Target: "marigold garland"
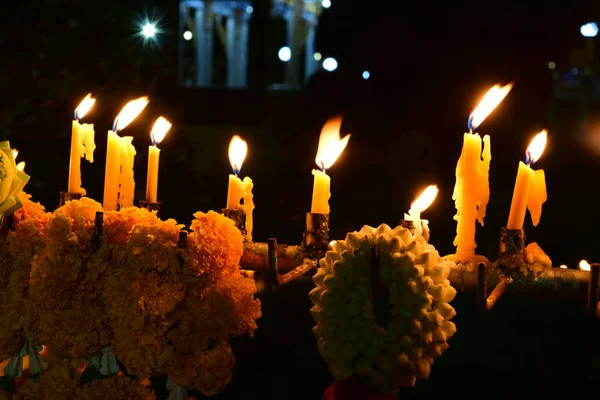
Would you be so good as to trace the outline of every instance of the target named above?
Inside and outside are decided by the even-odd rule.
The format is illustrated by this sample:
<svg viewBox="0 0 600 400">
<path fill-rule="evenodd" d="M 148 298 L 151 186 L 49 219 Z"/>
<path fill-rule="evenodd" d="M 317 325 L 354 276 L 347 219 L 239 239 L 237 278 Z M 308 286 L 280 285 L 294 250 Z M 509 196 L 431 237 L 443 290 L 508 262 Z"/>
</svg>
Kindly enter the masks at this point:
<svg viewBox="0 0 600 400">
<path fill-rule="evenodd" d="M 384 224 L 376 229 L 366 226 L 360 231 L 348 234 L 345 240 L 338 241 L 320 262 L 320 267 L 313 279 L 317 286 L 309 295 L 315 305 L 310 311 L 317 324 L 313 330 L 318 340 L 318 351 L 328 363 L 332 374 L 339 380 L 346 380 L 355 377 L 386 394 L 395 395 L 401 387 L 413 386 L 417 378 L 428 378 L 433 360 L 449 347 L 446 340 L 456 332 L 455 326 L 450 320 L 456 313 L 449 303 L 457 293 L 447 280 L 452 262 L 442 260 L 433 246 L 428 244 L 422 236 L 415 237 L 407 229 L 400 227 L 393 229 Z M 379 322 L 373 306 L 378 297 L 383 291 L 388 291 L 390 310 L 387 322 Z M 383 286 L 373 286 L 383 281 Z"/>
<path fill-rule="evenodd" d="M 254 332 L 260 313 L 260 302 L 255 299 L 256 288 L 253 281 L 240 275 L 239 263 L 243 250 L 242 235 L 231 220 L 215 212 L 195 213 L 186 249 L 177 247 L 178 236 L 182 227 L 173 220 L 162 221 L 152 212 L 135 207 L 105 212 L 99 250 L 93 251 L 92 242 L 96 211 L 103 211 L 100 204 L 87 198 L 68 202 L 53 213 L 45 213 L 44 208 L 25 197 L 24 207 L 15 214 L 13 231 L 0 241 L 0 290 L 0 360 L 12 357 L 22 344 L 24 336 L 72 357 L 74 364 L 108 345 L 130 373 L 143 378 L 169 373 L 172 381 L 189 389 L 196 389 L 206 394 L 217 394 L 229 383 L 235 361 L 229 345 L 231 336 Z M 63 389 L 45 382 L 64 369 L 51 367 L 50 372 L 44 372 L 39 383 L 29 380 L 18 390 L 17 399 L 85 398 L 144 399 L 155 398 L 148 391 L 122 377 L 94 381 L 76 393 L 67 393 L 72 387 L 66 384 Z"/>
</svg>

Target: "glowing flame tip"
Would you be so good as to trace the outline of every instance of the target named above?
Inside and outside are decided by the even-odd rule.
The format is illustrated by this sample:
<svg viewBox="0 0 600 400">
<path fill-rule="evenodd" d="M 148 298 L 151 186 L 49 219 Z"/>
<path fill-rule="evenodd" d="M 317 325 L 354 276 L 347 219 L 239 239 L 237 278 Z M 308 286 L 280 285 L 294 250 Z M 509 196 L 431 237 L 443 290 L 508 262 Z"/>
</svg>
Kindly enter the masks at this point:
<svg viewBox="0 0 600 400">
<path fill-rule="evenodd" d="M 502 101 L 508 94 L 512 88 L 512 82 L 504 86 L 497 84 L 490 88 L 476 107 L 471 114 L 469 118 L 469 129 L 476 129 L 487 117 Z"/>
<path fill-rule="evenodd" d="M 230 162 L 233 170 L 236 175 L 240 173 L 243 162 L 247 154 L 248 147 L 247 142 L 237 135 L 234 135 L 230 142 L 229 149 L 228 153 Z"/>
<path fill-rule="evenodd" d="M 323 170 L 329 169 L 339 157 L 346 147 L 351 136 L 349 133 L 341 139 L 340 132 L 342 121 L 342 117 L 334 117 L 326 122 L 322 129 L 319 140 L 317 155 L 315 159 L 316 164 Z"/>
<path fill-rule="evenodd" d="M 526 151 L 526 159 L 527 163 L 531 164 L 537 162 L 541 156 L 545 148 L 547 141 L 547 130 L 543 130 L 535 136 L 530 143 Z"/>
<path fill-rule="evenodd" d="M 159 144 L 164 138 L 172 126 L 172 124 L 165 118 L 161 116 L 156 121 L 153 126 L 151 133 L 151 139 L 153 145 Z"/>
<path fill-rule="evenodd" d="M 414 210 L 418 212 L 421 212 L 425 210 L 432 204 L 436 197 L 439 191 L 437 185 L 429 185 L 419 196 L 411 205 L 411 210 Z"/>
<path fill-rule="evenodd" d="M 89 111 L 95 103 L 96 99 L 91 97 L 91 93 L 88 93 L 88 94 L 81 102 L 75 110 L 75 117 L 77 120 L 81 120 Z"/>
<path fill-rule="evenodd" d="M 144 96 L 137 99 L 131 101 L 125 105 L 114 121 L 113 130 L 117 132 L 125 128 L 141 113 L 148 104 L 149 100 L 147 96 Z"/>
</svg>

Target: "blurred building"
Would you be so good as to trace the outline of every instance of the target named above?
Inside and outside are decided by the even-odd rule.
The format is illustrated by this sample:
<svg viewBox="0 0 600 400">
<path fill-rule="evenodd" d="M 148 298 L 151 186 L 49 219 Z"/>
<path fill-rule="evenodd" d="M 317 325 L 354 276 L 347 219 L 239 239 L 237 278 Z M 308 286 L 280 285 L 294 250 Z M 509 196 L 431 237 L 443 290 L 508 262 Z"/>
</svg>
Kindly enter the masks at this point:
<svg viewBox="0 0 600 400">
<path fill-rule="evenodd" d="M 273 88 L 296 88 L 302 86 L 318 68 L 318 59 L 315 55 L 315 32 L 323 7 L 321 0 L 275 0 L 255 3 L 251 0 L 181 0 L 179 4 L 178 61 L 178 80 L 180 86 L 209 88 L 244 89 L 251 83 Z"/>
</svg>

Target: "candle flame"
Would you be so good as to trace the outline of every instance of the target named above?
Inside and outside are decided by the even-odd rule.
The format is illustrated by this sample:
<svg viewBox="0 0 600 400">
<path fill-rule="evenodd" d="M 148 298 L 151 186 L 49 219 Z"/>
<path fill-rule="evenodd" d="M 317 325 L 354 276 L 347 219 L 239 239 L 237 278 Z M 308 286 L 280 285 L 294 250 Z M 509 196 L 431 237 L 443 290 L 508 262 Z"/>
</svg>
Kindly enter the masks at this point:
<svg viewBox="0 0 600 400">
<path fill-rule="evenodd" d="M 144 96 L 137 99 L 133 100 L 126 104 L 116 118 L 113 125 L 113 130 L 117 132 L 125 128 L 142 112 L 149 102 L 148 96 Z"/>
<path fill-rule="evenodd" d="M 334 117 L 327 121 L 323 127 L 320 136 L 316 160 L 317 165 L 323 170 L 325 170 L 331 167 L 339 157 L 347 145 L 351 135 L 349 134 L 341 138 L 340 131 L 342 121 L 342 117 Z"/>
<path fill-rule="evenodd" d="M 246 142 L 239 135 L 234 135 L 230 142 L 228 154 L 229 154 L 229 159 L 233 170 L 236 175 L 240 173 L 243 162 L 247 154 L 248 147 Z"/>
<path fill-rule="evenodd" d="M 332 247 L 335 245 L 336 241 L 337 240 L 332 240 L 331 242 L 330 240 L 329 246 Z"/>
<path fill-rule="evenodd" d="M 505 98 L 512 88 L 512 83 L 504 86 L 497 84 L 488 90 L 488 91 L 471 114 L 469 118 L 469 129 L 476 129 L 487 117 L 500 103 Z"/>
<path fill-rule="evenodd" d="M 24 161 L 20 162 L 20 163 L 16 165 L 16 169 L 19 171 L 23 172 L 25 167 L 25 162 Z"/>
<path fill-rule="evenodd" d="M 585 260 L 581 260 L 579 264 L 579 268 L 584 271 L 590 271 L 591 269 L 591 267 L 589 263 Z"/>
<path fill-rule="evenodd" d="M 436 197 L 439 191 L 437 185 L 429 185 L 411 205 L 411 209 L 416 211 L 421 212 L 425 210 L 432 204 Z"/>
<path fill-rule="evenodd" d="M 530 143 L 527 149 L 526 154 L 526 158 L 528 163 L 534 163 L 538 161 L 542 154 L 545 148 L 547 141 L 547 130 L 543 130 L 535 136 Z"/>
<path fill-rule="evenodd" d="M 151 139 L 153 145 L 159 144 L 164 138 L 172 126 L 172 125 L 168 120 L 161 116 L 156 121 L 153 126 L 151 133 Z"/>
<path fill-rule="evenodd" d="M 567 266 L 563 264 L 562 266 L 561 264 L 559 268 L 562 269 L 568 269 L 568 267 Z"/>
<path fill-rule="evenodd" d="M 75 118 L 78 120 L 82 119 L 89 111 L 95 103 L 96 101 L 97 100 L 91 97 L 91 93 L 88 93 L 88 94 L 81 102 L 75 110 Z"/>
<path fill-rule="evenodd" d="M 12 149 L 13 159 L 14 157 L 15 161 L 19 153 L 19 151 L 15 148 L 16 149 Z"/>
</svg>

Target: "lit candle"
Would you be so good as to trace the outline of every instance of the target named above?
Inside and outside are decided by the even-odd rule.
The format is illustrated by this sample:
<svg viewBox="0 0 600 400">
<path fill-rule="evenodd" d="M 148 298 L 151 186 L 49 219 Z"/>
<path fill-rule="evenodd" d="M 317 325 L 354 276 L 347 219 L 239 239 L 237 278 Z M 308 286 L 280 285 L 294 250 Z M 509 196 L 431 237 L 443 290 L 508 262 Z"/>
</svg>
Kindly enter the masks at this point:
<svg viewBox="0 0 600 400">
<path fill-rule="evenodd" d="M 532 220 L 534 226 L 537 226 L 541 217 L 542 206 L 547 198 L 544 170 L 539 170 L 535 171 L 529 166 L 534 163 L 541 157 L 547 141 L 547 132 L 544 130 L 533 138 L 527 150 L 527 165 L 520 161 L 513 194 L 507 227 L 507 229 L 522 229 L 526 213 L 526 209 L 529 209 Z"/>
<path fill-rule="evenodd" d="M 314 181 L 311 211 L 314 214 L 330 214 L 329 199 L 331 197 L 330 188 L 330 178 L 326 172 L 335 162 L 341 154 L 347 145 L 351 135 L 349 134 L 341 138 L 340 131 L 342 121 L 342 117 L 335 117 L 326 122 L 321 131 L 316 159 L 316 164 L 320 167 L 321 171 L 313 169 Z"/>
<path fill-rule="evenodd" d="M 171 127 L 171 123 L 163 117 L 161 116 L 156 121 L 151 132 L 151 136 L 152 144 L 149 148 L 146 194 L 146 201 L 149 203 L 157 203 L 157 195 L 158 175 L 160 150 L 157 146 L 164 138 Z"/>
<path fill-rule="evenodd" d="M 579 269 L 585 271 L 591 271 L 591 265 L 585 260 L 581 260 L 579 264 Z"/>
<path fill-rule="evenodd" d="M 89 93 L 75 110 L 75 117 L 73 121 L 72 128 L 68 188 L 68 193 L 81 193 L 85 196 L 86 192 L 81 186 L 81 169 L 80 171 L 81 158 L 85 157 L 90 163 L 93 163 L 93 154 L 95 149 L 94 136 L 94 128 L 93 124 L 81 124 L 80 120 L 85 116 L 95 103 L 96 99 L 92 98 Z"/>
<path fill-rule="evenodd" d="M 113 126 L 113 130 L 108 132 L 107 150 L 103 206 L 104 210 L 117 210 L 119 206 L 123 207 L 133 205 L 133 192 L 134 188 L 133 171 L 133 158 L 135 151 L 131 142 L 133 138 L 121 138 L 117 133 L 129 125 L 143 110 L 147 105 L 149 101 L 147 97 L 141 97 L 126 104 L 115 120 Z M 123 201 L 120 201 L 121 184 L 125 185 L 123 193 Z M 128 169 L 123 169 L 124 163 Z M 122 172 L 126 177 L 121 177 Z"/>
<path fill-rule="evenodd" d="M 457 212 L 454 218 L 457 222 L 457 234 L 453 244 L 457 247 L 456 258 L 462 263 L 474 258 L 476 245 L 475 238 L 477 220 L 482 226 L 489 197 L 489 167 L 491 158 L 490 137 L 486 134 L 482 140 L 478 133 L 472 133 L 506 96 L 513 86 L 510 84 L 503 87 L 496 85 L 489 90 L 469 117 L 469 133 L 464 133 L 463 149 L 456 168 L 456 182 L 453 195 Z"/>
<path fill-rule="evenodd" d="M 250 177 L 246 177 L 242 180 L 237 176 L 241 171 L 242 164 L 247 154 L 248 147 L 246 142 L 240 136 L 234 135 L 231 140 L 228 152 L 229 158 L 234 174 L 229 174 L 229 180 L 227 198 L 227 209 L 240 209 L 244 211 L 245 217 L 246 240 L 252 241 L 253 220 L 253 211 L 255 207 L 253 199 L 253 182 Z"/>
<path fill-rule="evenodd" d="M 439 191 L 437 185 L 431 185 L 427 187 L 411 205 L 411 207 L 408 213 L 404 215 L 404 220 L 409 221 L 413 221 L 415 228 L 415 236 L 421 236 L 424 232 L 424 228 L 428 230 L 428 226 L 427 221 L 423 225 L 421 218 L 421 213 L 425 210 L 432 204 L 436 197 Z"/>
</svg>

